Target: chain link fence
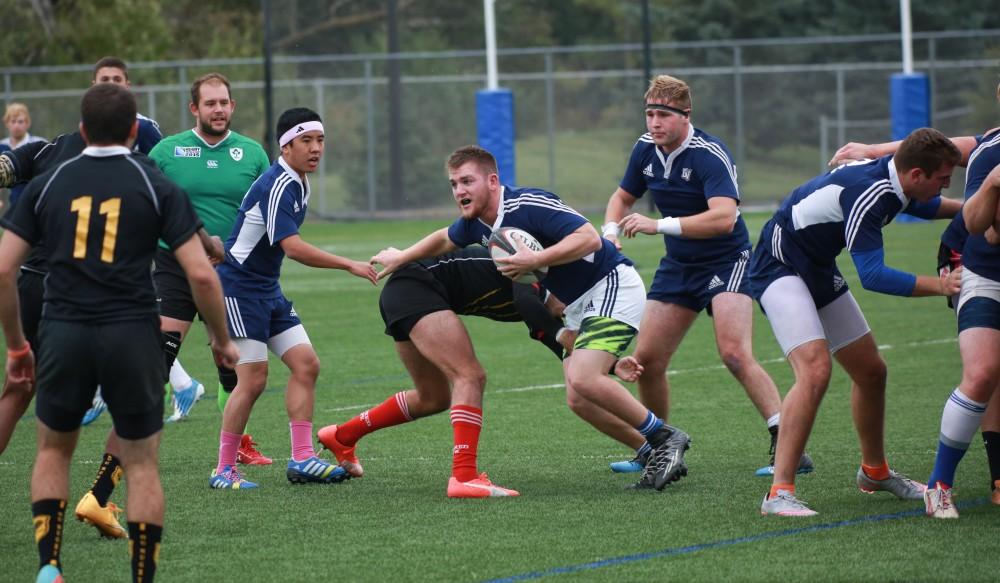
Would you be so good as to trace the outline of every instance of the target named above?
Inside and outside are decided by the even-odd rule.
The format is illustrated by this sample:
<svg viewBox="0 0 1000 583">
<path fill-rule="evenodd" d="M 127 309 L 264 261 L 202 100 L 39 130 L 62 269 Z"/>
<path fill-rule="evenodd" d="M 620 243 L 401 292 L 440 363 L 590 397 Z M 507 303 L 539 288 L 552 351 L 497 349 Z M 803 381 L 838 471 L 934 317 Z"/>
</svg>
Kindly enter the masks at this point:
<svg viewBox="0 0 1000 583">
<path fill-rule="evenodd" d="M 889 76 L 899 70 L 900 44 L 898 34 L 854 36 L 658 43 L 652 45 L 654 74 L 669 73 L 692 85 L 694 125 L 725 140 L 737 161 L 744 201 L 753 204 L 772 204 L 819 171 L 834 150 L 845 141 L 888 141 Z M 453 148 L 476 141 L 475 92 L 486 84 L 484 51 L 300 56 L 278 55 L 274 62 L 275 113 L 297 105 L 319 110 L 327 128 L 327 151 L 314 183 L 313 213 L 328 218 L 397 217 L 453 211 L 443 163 Z M 514 92 L 519 183 L 551 189 L 577 208 L 600 210 L 618 183 L 635 139 L 645 131 L 642 98 L 646 85 L 640 44 L 504 49 L 499 54 L 500 84 Z M 930 75 L 935 126 L 950 135 L 971 135 L 1000 124 L 996 95 L 1000 58 L 1000 30 L 915 33 L 915 69 Z M 264 134 L 262 64 L 260 58 L 130 63 L 130 75 L 143 113 L 157 120 L 165 134 L 177 133 L 194 125 L 187 107 L 190 81 L 204 73 L 215 70 L 230 77 L 237 106 L 232 129 L 260 140 Z M 0 69 L 2 100 L 27 102 L 33 115 L 32 133 L 52 138 L 77 126 L 79 97 L 91 78 L 90 65 Z M 389 128 L 389 60 L 398 60 L 401 73 L 402 122 L 398 128 Z M 388 141 L 401 141 L 404 162 L 391 168 Z M 389 192 L 391 173 L 402 173 L 404 192 Z"/>
</svg>

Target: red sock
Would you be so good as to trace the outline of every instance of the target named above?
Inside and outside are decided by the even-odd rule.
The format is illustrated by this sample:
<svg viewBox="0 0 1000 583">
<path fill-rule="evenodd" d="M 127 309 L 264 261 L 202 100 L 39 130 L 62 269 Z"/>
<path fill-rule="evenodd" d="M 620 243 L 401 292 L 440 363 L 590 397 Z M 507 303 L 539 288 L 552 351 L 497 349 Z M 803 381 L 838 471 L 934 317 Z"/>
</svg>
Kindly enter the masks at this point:
<svg viewBox="0 0 1000 583">
<path fill-rule="evenodd" d="M 872 466 L 866 465 L 862 463 L 862 471 L 870 478 L 876 480 L 884 480 L 890 477 L 890 470 L 887 462 L 883 461 L 880 465 Z"/>
<path fill-rule="evenodd" d="M 482 425 L 482 410 L 474 407 L 463 405 L 453 405 L 450 414 L 453 431 L 454 440 L 452 476 L 462 483 L 478 478 L 477 463 L 477 448 Z"/>
<path fill-rule="evenodd" d="M 409 413 L 405 398 L 405 391 L 400 391 L 379 405 L 362 413 L 337 427 L 336 438 L 342 444 L 348 446 L 354 445 L 362 437 L 377 430 L 405 423 L 413 420 Z"/>
</svg>

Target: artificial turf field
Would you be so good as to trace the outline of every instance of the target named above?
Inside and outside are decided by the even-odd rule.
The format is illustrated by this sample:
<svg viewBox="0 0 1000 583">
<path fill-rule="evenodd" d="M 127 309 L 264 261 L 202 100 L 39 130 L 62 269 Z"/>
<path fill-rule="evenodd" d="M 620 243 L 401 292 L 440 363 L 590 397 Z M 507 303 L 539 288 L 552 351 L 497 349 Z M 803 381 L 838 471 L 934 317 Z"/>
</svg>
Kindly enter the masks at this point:
<svg viewBox="0 0 1000 583">
<path fill-rule="evenodd" d="M 273 358 L 268 390 L 257 403 L 248 430 L 275 465 L 245 469 L 245 475 L 262 486 L 257 491 L 211 491 L 207 479 L 215 464 L 221 418 L 214 397 L 214 373 L 201 326 L 196 324 L 180 355 L 189 372 L 212 387 L 187 421 L 165 427 L 160 461 L 167 500 L 166 525 L 158 575 L 160 581 L 450 581 L 515 580 L 778 581 L 995 581 L 1000 579 L 1000 508 L 990 505 L 986 460 L 978 436 L 958 471 L 956 491 L 961 519 L 935 522 L 922 516 L 922 503 L 860 493 L 853 480 L 861 458 L 850 417 L 849 381 L 837 367 L 808 446 L 818 471 L 798 479 L 798 494 L 821 514 L 807 519 L 761 517 L 757 509 L 770 481 L 752 474 L 767 461 L 768 433 L 739 385 L 720 364 L 712 338 L 709 318 L 698 319 L 673 361 L 671 422 L 692 434 L 688 476 L 660 493 L 625 489 L 637 476 L 613 475 L 606 465 L 631 453 L 575 418 L 565 405 L 560 366 L 544 346 L 529 340 L 524 325 L 464 318 L 488 375 L 479 464 L 497 483 L 521 491 L 519 499 L 449 500 L 445 495 L 451 456 L 451 431 L 446 413 L 369 435 L 358 444 L 366 477 L 335 485 L 292 486 L 283 477 L 290 445 L 283 401 L 285 368 Z M 932 467 L 942 405 L 961 377 L 954 319 L 941 298 L 903 299 L 863 291 L 848 258 L 839 263 L 868 319 L 889 368 L 887 443 L 890 466 L 923 481 Z M 377 314 L 378 289 L 345 273 L 310 269 L 286 260 L 282 284 L 304 322 L 322 361 L 314 423 L 316 427 L 343 421 L 411 385 Z M 33 416 L 23 418 L 0 466 L 0 581 L 28 581 L 37 571 L 28 489 L 34 451 Z M 341 255 L 365 259 L 386 245 L 405 246 L 448 220 L 392 223 L 310 223 L 304 228 L 305 239 Z M 65 528 L 62 561 L 69 582 L 129 580 L 126 542 L 99 540 L 94 529 L 70 519 Z M 887 226 L 887 263 L 924 274 L 932 272 L 942 223 Z M 72 471 L 71 508 L 91 484 L 111 422 L 106 414 L 82 432 Z M 763 316 L 755 312 L 755 353 L 784 393 L 792 376 Z M 643 237 L 625 244 L 648 285 L 663 249 L 660 237 Z M 748 221 L 754 242 L 765 215 L 750 215 Z M 124 506 L 125 485 L 111 499 Z"/>
</svg>

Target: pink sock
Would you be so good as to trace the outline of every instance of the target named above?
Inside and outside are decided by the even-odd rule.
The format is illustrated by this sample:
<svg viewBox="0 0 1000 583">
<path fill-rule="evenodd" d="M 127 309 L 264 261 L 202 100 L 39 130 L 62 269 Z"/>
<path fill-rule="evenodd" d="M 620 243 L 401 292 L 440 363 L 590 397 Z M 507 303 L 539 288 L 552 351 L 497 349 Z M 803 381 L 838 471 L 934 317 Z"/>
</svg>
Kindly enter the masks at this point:
<svg viewBox="0 0 1000 583">
<path fill-rule="evenodd" d="M 242 434 L 231 433 L 220 430 L 218 462 L 216 473 L 221 474 L 225 466 L 236 467 L 236 459 L 242 436 Z"/>
<path fill-rule="evenodd" d="M 302 461 L 314 456 L 315 453 L 312 441 L 312 429 L 313 425 L 311 421 L 292 421 L 289 423 L 291 434 L 292 458 L 296 461 Z"/>
</svg>

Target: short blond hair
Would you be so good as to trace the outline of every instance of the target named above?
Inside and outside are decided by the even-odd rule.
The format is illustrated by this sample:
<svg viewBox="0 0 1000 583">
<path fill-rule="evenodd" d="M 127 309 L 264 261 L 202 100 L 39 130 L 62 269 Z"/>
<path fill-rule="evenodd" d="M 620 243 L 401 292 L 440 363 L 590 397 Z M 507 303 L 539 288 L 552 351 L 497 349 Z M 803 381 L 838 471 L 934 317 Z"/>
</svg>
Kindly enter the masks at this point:
<svg viewBox="0 0 1000 583">
<path fill-rule="evenodd" d="M 653 100 L 660 100 L 668 102 L 680 109 L 687 110 L 691 108 L 691 95 L 690 88 L 684 81 L 668 75 L 659 75 L 652 78 L 644 97 L 646 104 Z"/>
<path fill-rule="evenodd" d="M 29 124 L 31 120 L 28 108 L 25 104 L 17 102 L 13 102 L 8 104 L 5 111 L 4 120 L 5 124 L 10 122 L 19 117 L 23 116 Z"/>
</svg>

